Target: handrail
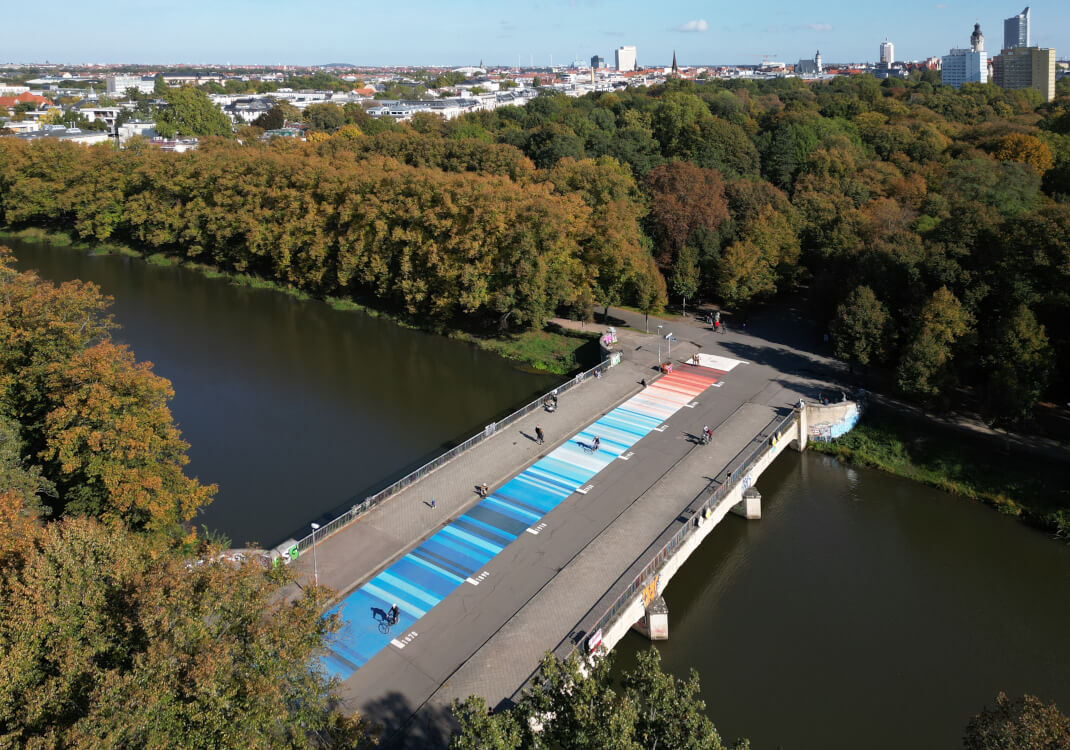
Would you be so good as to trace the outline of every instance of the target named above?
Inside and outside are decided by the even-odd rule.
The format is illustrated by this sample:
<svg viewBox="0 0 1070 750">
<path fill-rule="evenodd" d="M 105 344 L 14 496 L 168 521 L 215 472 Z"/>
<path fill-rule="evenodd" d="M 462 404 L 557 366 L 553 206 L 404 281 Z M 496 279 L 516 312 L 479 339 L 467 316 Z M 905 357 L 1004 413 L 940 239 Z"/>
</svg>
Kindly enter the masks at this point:
<svg viewBox="0 0 1070 750">
<path fill-rule="evenodd" d="M 312 547 L 314 537 L 319 542 L 362 517 L 370 510 L 438 468 L 492 436 L 499 430 L 512 424 L 528 414 L 542 407 L 549 396 L 565 392 L 583 383 L 591 376 L 598 377 L 612 365 L 613 359 L 607 359 L 558 386 L 500 420 L 487 425 L 482 431 L 450 449 L 373 495 L 355 504 L 346 512 L 299 540 L 297 544 L 300 553 Z"/>
<path fill-rule="evenodd" d="M 687 509 L 694 509 L 696 516 L 703 515 L 707 509 L 714 510 L 723 501 L 730 490 L 746 477 L 747 471 L 755 465 L 765 453 L 773 449 L 772 436 L 778 435 L 785 440 L 785 429 L 798 417 L 794 412 L 781 419 L 773 419 L 753 440 L 761 442 L 747 457 L 734 466 L 725 467 L 729 470 L 729 480 L 720 484 L 711 492 L 703 490 L 688 504 Z M 586 630 L 587 635 L 593 634 L 608 625 L 631 600 L 636 592 L 647 586 L 662 569 L 673 551 L 692 533 L 697 532 L 698 528 L 687 522 L 654 553 L 649 548 L 635 560 L 652 560 L 633 579 L 631 583 L 618 595 L 591 627 Z M 662 537 L 680 522 L 677 518 L 658 537 Z M 613 583 L 615 587 L 635 566 L 635 562 L 625 573 Z M 582 640 L 573 642 L 567 652 L 575 652 Z"/>
</svg>

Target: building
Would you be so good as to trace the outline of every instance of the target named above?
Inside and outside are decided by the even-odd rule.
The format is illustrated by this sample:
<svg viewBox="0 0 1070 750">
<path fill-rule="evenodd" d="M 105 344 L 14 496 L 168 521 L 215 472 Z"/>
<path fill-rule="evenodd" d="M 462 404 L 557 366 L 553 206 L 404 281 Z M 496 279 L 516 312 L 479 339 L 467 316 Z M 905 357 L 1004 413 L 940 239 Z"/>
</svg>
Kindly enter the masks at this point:
<svg viewBox="0 0 1070 750">
<path fill-rule="evenodd" d="M 629 72 L 637 70 L 637 51 L 635 46 L 621 46 L 615 52 L 615 57 L 616 67 L 619 72 Z"/>
<path fill-rule="evenodd" d="M 796 74 L 803 75 L 819 75 L 823 73 L 823 67 L 821 59 L 820 51 L 818 50 L 813 60 L 803 59 L 799 60 L 795 67 Z"/>
<path fill-rule="evenodd" d="M 118 127 L 117 132 L 120 145 L 124 144 L 132 138 L 136 136 L 141 136 L 149 139 L 156 138 L 155 123 L 151 121 L 130 120 L 124 123 Z"/>
<path fill-rule="evenodd" d="M 155 79 L 138 76 L 122 75 L 115 75 L 106 77 L 106 92 L 108 97 L 114 99 L 125 98 L 127 89 L 135 89 L 141 94 L 150 95 L 154 93 L 155 87 Z"/>
<path fill-rule="evenodd" d="M 59 126 L 50 126 L 46 125 L 35 131 L 19 133 L 10 137 L 28 141 L 43 141 L 43 140 L 72 142 L 84 145 L 90 145 L 107 142 L 111 137 L 107 132 L 84 130 Z"/>
<path fill-rule="evenodd" d="M 1003 48 L 1004 50 L 1022 47 L 1029 47 L 1029 22 L 1030 8 L 1027 6 L 1021 13 L 1004 21 L 1004 41 Z"/>
<path fill-rule="evenodd" d="M 974 30 L 971 36 L 971 45 L 969 49 L 951 49 L 948 55 L 943 56 L 941 64 L 942 76 L 942 82 L 955 88 L 959 88 L 966 82 L 986 83 L 988 79 L 988 69 L 987 58 L 984 48 L 984 40 L 979 24 L 975 24 Z"/>
<path fill-rule="evenodd" d="M 44 97 L 27 92 L 11 96 L 0 96 L 0 109 L 12 109 L 21 104 L 25 104 L 29 103 L 38 106 L 49 103 L 49 100 Z"/>
<path fill-rule="evenodd" d="M 993 83 L 1005 89 L 1018 89 L 1033 88 L 1040 92 L 1045 102 L 1053 101 L 1055 94 L 1056 69 L 1055 50 L 1050 48 L 1028 47 L 1005 48 L 1001 54 L 993 58 Z"/>
<path fill-rule="evenodd" d="M 602 56 L 596 55 L 591 57 L 590 64 L 591 68 L 596 70 L 603 69 L 607 67 L 605 60 Z"/>
<path fill-rule="evenodd" d="M 879 58 L 879 62 L 890 66 L 894 61 L 894 44 L 889 41 L 887 38 L 880 44 Z"/>
</svg>

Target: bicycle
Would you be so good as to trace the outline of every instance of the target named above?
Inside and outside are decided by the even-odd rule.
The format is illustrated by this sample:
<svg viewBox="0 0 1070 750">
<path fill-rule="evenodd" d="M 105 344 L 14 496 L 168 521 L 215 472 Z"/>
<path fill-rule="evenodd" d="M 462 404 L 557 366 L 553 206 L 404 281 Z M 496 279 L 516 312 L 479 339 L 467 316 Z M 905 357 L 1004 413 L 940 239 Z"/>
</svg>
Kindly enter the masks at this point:
<svg viewBox="0 0 1070 750">
<path fill-rule="evenodd" d="M 378 629 L 380 633 L 385 635 L 390 633 L 391 627 L 397 624 L 398 619 L 381 619 L 378 624 Z"/>
</svg>

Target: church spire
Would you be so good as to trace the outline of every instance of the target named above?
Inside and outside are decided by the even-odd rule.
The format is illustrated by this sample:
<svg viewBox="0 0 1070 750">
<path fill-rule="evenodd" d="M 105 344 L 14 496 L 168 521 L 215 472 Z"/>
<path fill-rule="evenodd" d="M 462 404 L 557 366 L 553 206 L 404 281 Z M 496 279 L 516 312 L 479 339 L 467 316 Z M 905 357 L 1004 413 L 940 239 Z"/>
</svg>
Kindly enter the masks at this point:
<svg viewBox="0 0 1070 750">
<path fill-rule="evenodd" d="M 679 77 L 679 71 L 677 63 L 676 54 L 674 49 L 671 70 L 673 77 Z"/>
</svg>

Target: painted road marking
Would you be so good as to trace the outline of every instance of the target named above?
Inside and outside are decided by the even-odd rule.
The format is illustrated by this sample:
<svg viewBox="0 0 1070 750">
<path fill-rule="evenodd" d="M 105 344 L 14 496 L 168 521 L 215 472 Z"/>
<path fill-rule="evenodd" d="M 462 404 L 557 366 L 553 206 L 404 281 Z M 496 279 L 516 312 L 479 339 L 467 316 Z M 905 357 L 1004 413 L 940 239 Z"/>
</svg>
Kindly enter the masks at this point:
<svg viewBox="0 0 1070 750">
<path fill-rule="evenodd" d="M 668 424 L 663 424 L 658 427 L 654 428 L 654 430 L 652 431 L 663 432 L 668 428 Z"/>
<path fill-rule="evenodd" d="M 700 402 L 696 401 L 685 405 L 687 409 L 688 408 L 695 408 L 699 403 Z"/>
<path fill-rule="evenodd" d="M 630 451 L 625 454 L 623 454 L 619 456 L 620 460 L 622 460 L 626 461 L 630 459 L 634 454 L 635 453 Z"/>
<path fill-rule="evenodd" d="M 415 623 L 465 581 L 476 586 L 490 574 L 483 567 L 525 531 L 539 532 L 542 519 L 575 491 L 585 494 L 594 488 L 590 482 L 616 458 L 624 455 L 654 428 L 664 432 L 671 417 L 693 401 L 715 381 L 709 374 L 683 370 L 665 375 L 581 431 L 517 475 L 340 602 L 332 611 L 339 614 L 346 625 L 330 638 L 324 665 L 330 674 L 343 680 L 394 641 L 404 646 L 409 640 L 358 626 L 369 610 L 385 610 L 395 602 L 407 620 Z M 585 451 L 581 444 L 589 445 L 599 435 L 602 451 Z"/>
<path fill-rule="evenodd" d="M 541 531 L 547 527 L 547 523 L 541 523 L 534 527 L 535 528 L 530 527 L 524 530 L 527 532 L 534 535 L 538 535 Z"/>
</svg>

